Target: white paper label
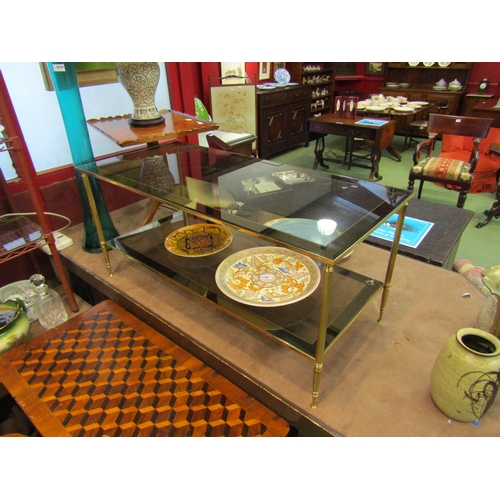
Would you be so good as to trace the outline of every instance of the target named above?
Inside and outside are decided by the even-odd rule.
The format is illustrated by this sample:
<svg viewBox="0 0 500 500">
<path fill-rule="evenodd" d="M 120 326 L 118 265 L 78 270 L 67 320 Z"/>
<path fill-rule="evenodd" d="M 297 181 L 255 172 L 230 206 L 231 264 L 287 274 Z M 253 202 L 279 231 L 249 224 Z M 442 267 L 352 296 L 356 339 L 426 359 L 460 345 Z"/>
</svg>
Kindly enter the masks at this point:
<svg viewBox="0 0 500 500">
<path fill-rule="evenodd" d="M 52 65 L 52 67 L 54 72 L 65 72 L 65 65 L 62 63 L 56 63 Z"/>
</svg>

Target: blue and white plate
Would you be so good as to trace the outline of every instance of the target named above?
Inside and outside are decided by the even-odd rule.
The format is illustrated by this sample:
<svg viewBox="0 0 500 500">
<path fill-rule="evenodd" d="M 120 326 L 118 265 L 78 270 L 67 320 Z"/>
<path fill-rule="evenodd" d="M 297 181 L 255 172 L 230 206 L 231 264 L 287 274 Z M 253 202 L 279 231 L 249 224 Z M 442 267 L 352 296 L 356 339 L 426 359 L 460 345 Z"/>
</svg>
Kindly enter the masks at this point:
<svg viewBox="0 0 500 500">
<path fill-rule="evenodd" d="M 289 83 L 291 78 L 290 74 L 287 70 L 283 68 L 278 68 L 274 73 L 274 77 L 276 82 L 280 84 L 287 84 Z"/>
</svg>

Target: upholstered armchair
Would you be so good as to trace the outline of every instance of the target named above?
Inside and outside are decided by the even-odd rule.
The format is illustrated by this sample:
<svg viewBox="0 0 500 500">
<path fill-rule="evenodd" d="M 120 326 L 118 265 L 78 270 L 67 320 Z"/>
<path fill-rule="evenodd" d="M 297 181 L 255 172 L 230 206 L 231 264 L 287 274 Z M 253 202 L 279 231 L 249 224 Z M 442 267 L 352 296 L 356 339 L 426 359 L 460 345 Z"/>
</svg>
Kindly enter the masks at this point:
<svg viewBox="0 0 500 500">
<path fill-rule="evenodd" d="M 413 155 L 414 165 L 410 171 L 408 182 L 408 189 L 413 190 L 415 181 L 419 180 L 418 198 L 421 197 L 424 181 L 430 181 L 459 192 L 457 204 L 457 208 L 463 208 L 468 193 L 474 180 L 474 173 L 480 157 L 480 152 L 479 148 L 481 140 L 487 137 L 491 125 L 492 119 L 448 115 L 430 114 L 428 124 L 429 139 L 418 144 Z M 470 140 L 472 144 L 471 150 L 460 155 L 458 151 L 454 151 L 448 156 L 433 157 L 434 144 L 437 137 L 446 135 L 459 136 Z"/>
<path fill-rule="evenodd" d="M 473 179 L 468 193 L 496 192 L 498 181 L 498 177 L 500 173 L 500 156 L 491 153 L 491 145 L 494 143 L 500 143 L 500 128 L 491 127 L 486 138 L 482 139 L 479 145 L 479 158 L 473 175 Z M 440 157 L 447 158 L 453 158 L 464 161 L 467 161 L 473 150 L 473 139 L 469 137 L 445 134 L 442 137 L 442 143 Z"/>
</svg>

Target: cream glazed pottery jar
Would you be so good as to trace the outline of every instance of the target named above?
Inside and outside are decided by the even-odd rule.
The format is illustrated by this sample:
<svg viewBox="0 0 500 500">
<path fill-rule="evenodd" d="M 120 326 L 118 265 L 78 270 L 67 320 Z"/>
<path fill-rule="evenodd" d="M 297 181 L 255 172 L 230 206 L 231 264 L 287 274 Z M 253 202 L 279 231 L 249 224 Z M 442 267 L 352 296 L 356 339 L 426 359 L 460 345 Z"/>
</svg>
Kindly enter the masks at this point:
<svg viewBox="0 0 500 500">
<path fill-rule="evenodd" d="M 118 79 L 129 95 L 133 102 L 134 108 L 133 116 L 129 120 L 129 125 L 142 127 L 159 125 L 165 122 L 165 120 L 158 110 L 155 104 L 155 94 L 159 81 L 160 73 L 159 64 L 156 62 L 117 62 L 116 68 Z"/>
<path fill-rule="evenodd" d="M 474 328 L 463 328 L 458 331 L 445 345 L 437 357 L 431 376 L 431 396 L 437 407 L 447 416 L 458 421 L 470 422 L 480 419 L 489 410 L 495 399 L 500 379 L 500 340 L 487 332 Z"/>
</svg>

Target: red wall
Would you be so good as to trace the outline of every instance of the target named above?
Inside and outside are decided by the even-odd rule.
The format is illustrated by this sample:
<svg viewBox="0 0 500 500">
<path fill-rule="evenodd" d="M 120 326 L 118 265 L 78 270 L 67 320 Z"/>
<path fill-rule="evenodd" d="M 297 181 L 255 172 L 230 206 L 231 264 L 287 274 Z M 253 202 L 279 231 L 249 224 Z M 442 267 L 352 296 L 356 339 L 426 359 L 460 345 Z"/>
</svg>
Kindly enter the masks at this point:
<svg viewBox="0 0 500 500">
<path fill-rule="evenodd" d="M 209 79 L 220 79 L 220 62 L 171 62 L 166 64 L 166 68 L 172 109 L 178 111 L 193 115 L 195 113 L 194 106 L 194 97 L 199 97 L 210 111 Z M 480 81 L 484 78 L 488 78 L 490 82 L 489 92 L 500 98 L 500 62 L 476 62 L 472 64 L 467 90 L 468 94 L 475 92 Z M 377 92 L 377 88 L 383 84 L 385 78 L 365 76 L 365 62 L 357 62 L 356 67 L 356 74 L 360 76 L 359 80 L 339 81 L 335 88 L 340 89 L 347 87 L 352 90 L 363 92 L 367 95 Z M 39 175 L 40 185 L 47 185 L 70 178 L 73 173 L 72 167 L 58 167 Z M 259 62 L 246 62 L 246 73 L 253 78 L 256 74 L 258 80 Z M 8 182 L 13 193 L 19 193 L 25 190 L 24 182 Z M 274 71 L 272 66 L 268 75 L 272 76 Z M 191 138 L 189 142 L 197 139 Z"/>
</svg>

